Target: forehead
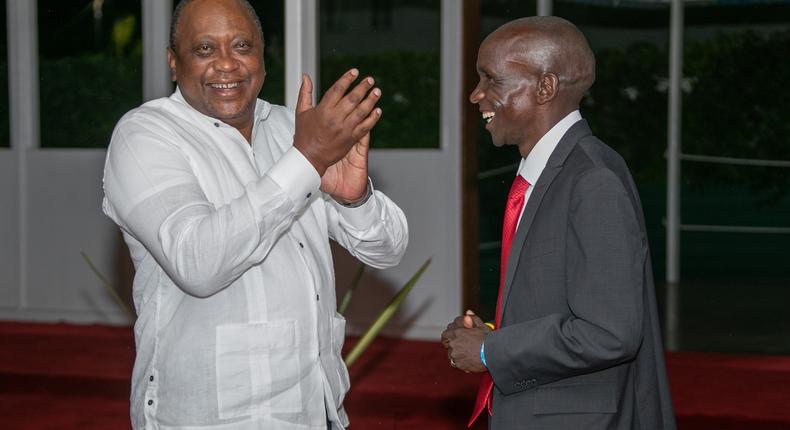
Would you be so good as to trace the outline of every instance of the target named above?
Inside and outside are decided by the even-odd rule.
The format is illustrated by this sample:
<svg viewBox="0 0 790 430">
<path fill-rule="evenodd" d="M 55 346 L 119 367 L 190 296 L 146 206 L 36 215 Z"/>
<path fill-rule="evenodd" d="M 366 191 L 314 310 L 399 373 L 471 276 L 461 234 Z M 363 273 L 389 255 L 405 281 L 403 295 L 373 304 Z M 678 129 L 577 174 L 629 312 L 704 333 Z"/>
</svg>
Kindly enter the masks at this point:
<svg viewBox="0 0 790 430">
<path fill-rule="evenodd" d="M 175 36 L 178 39 L 206 34 L 231 31 L 235 33 L 242 33 L 252 35 L 257 33 L 255 23 L 244 6 L 238 0 L 194 0 L 183 9 Z"/>
<path fill-rule="evenodd" d="M 478 52 L 477 65 L 478 69 L 495 70 L 502 69 L 510 67 L 522 61 L 525 53 L 523 44 L 514 36 L 503 32 L 495 32 L 488 36 L 481 45 Z"/>
</svg>

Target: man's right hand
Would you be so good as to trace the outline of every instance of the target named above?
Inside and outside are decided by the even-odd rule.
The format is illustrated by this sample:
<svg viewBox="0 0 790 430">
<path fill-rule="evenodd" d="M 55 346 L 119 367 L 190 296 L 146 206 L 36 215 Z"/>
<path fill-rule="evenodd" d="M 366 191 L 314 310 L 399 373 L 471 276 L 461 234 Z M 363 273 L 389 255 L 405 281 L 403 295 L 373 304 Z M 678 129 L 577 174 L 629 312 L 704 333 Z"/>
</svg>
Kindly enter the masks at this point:
<svg viewBox="0 0 790 430">
<path fill-rule="evenodd" d="M 355 144 L 373 128 L 380 117 L 380 109 L 374 109 L 380 97 L 380 91 L 370 91 L 374 83 L 371 77 L 365 78 L 350 91 L 346 92 L 359 73 L 355 68 L 341 76 L 322 98 L 316 107 L 312 103 L 312 83 L 308 75 L 303 75 L 296 108 L 296 119 L 294 139 L 294 147 L 300 151 L 316 169 L 321 177 L 327 169 L 343 158 Z"/>
<path fill-rule="evenodd" d="M 471 310 L 466 310 L 464 315 L 458 316 L 449 324 L 447 326 L 441 337 L 442 344 L 446 349 L 449 345 L 450 338 L 449 337 L 450 333 L 457 329 L 465 328 L 467 329 L 478 328 L 489 332 L 493 330 L 488 325 Z"/>
</svg>

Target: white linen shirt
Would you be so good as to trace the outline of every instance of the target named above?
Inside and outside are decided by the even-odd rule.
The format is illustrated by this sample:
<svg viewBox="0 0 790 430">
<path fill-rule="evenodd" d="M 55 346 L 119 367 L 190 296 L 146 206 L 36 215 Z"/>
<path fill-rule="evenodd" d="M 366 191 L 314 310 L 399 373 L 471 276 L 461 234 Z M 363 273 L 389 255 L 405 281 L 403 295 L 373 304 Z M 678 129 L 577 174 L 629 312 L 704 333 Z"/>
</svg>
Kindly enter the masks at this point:
<svg viewBox="0 0 790 430">
<path fill-rule="evenodd" d="M 131 413 L 133 429 L 190 430 L 325 429 L 328 416 L 336 430 L 349 424 L 341 402 L 349 387 L 348 374 L 340 355 L 346 322 L 336 311 L 333 264 L 328 238 L 335 240 L 363 262 L 378 269 L 398 264 L 409 239 L 405 214 L 379 190 L 359 208 L 345 208 L 319 191 L 320 177 L 310 163 L 293 146 L 294 112 L 258 99 L 256 104 L 251 147 L 237 130 L 190 107 L 177 89 L 172 96 L 151 101 L 127 113 L 114 128 L 104 170 L 104 212 L 121 227 L 135 267 L 133 298 L 138 317 L 135 324 L 136 356 L 132 378 Z"/>
</svg>

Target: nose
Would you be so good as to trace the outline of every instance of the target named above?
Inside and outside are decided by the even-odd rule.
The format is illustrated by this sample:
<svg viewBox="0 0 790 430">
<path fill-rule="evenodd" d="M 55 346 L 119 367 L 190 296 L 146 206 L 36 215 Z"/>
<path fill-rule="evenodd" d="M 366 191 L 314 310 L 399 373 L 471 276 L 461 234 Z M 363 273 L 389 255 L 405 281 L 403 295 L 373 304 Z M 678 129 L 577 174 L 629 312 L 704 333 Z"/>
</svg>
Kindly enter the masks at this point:
<svg viewBox="0 0 790 430">
<path fill-rule="evenodd" d="M 481 88 L 480 83 L 479 83 L 472 92 L 469 97 L 469 101 L 473 104 L 477 104 L 485 95 L 483 90 Z"/>
<path fill-rule="evenodd" d="M 223 72 L 230 72 L 234 70 L 239 67 L 239 63 L 230 50 L 222 50 L 219 55 L 214 61 L 213 66 L 216 70 Z"/>
</svg>

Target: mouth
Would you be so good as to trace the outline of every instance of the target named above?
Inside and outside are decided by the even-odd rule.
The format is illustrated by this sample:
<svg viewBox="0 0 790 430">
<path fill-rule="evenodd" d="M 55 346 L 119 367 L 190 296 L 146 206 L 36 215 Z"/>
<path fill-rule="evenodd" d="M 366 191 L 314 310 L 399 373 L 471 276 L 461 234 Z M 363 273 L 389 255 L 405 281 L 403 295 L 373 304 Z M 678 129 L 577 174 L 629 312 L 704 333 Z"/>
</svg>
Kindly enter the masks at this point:
<svg viewBox="0 0 790 430">
<path fill-rule="evenodd" d="M 492 111 L 484 111 L 486 112 L 482 112 L 482 117 L 484 121 L 488 124 L 489 124 L 492 122 L 495 115 L 496 114 Z"/>
<path fill-rule="evenodd" d="M 237 88 L 242 85 L 241 84 L 240 82 L 230 82 L 224 83 L 219 82 L 215 83 L 211 83 L 207 85 L 210 87 L 216 90 L 231 90 L 235 88 Z"/>
</svg>

